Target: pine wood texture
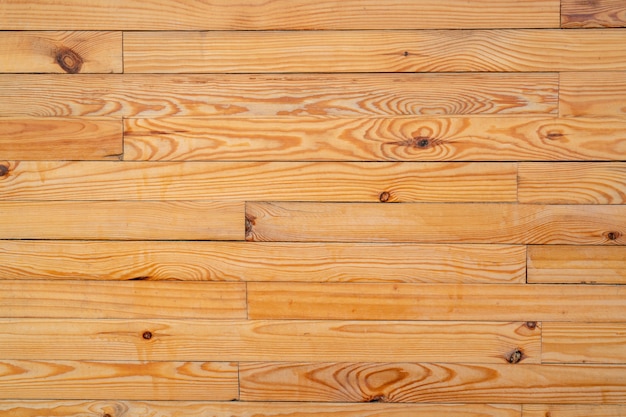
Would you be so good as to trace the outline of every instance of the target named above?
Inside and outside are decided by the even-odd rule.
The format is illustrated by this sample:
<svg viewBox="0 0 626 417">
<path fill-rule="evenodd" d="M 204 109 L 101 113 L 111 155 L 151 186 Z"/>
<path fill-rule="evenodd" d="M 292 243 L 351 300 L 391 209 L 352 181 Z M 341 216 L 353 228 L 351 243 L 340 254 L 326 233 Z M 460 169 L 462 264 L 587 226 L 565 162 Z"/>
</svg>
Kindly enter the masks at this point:
<svg viewBox="0 0 626 417">
<path fill-rule="evenodd" d="M 622 364 L 626 363 L 626 352 L 624 348 L 626 341 L 626 324 L 622 323 L 546 323 L 542 331 L 542 361 L 558 363 L 593 363 Z"/>
<path fill-rule="evenodd" d="M 622 0 L 596 0 L 592 1 L 576 0 L 561 0 L 561 26 L 564 28 L 584 28 L 607 27 L 622 27 L 626 26 L 626 6 Z"/>
<path fill-rule="evenodd" d="M 586 417 L 590 416 L 599 417 L 622 417 L 626 411 L 626 405 L 553 405 L 531 404 L 526 404 L 523 406 L 522 417 L 544 417 L 548 414 L 552 417 Z"/>
<path fill-rule="evenodd" d="M 626 114 L 626 107 L 624 103 L 626 96 L 626 72 L 576 72 L 560 74 L 559 97 L 559 115 L 566 117 L 618 117 L 623 118 Z"/>
</svg>

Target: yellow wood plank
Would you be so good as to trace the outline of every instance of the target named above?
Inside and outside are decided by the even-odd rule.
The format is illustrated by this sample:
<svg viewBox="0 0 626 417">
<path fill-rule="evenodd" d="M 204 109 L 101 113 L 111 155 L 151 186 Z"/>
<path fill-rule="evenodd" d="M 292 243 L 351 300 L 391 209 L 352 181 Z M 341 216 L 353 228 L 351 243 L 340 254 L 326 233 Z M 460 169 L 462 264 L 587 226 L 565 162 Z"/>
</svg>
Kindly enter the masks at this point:
<svg viewBox="0 0 626 417">
<path fill-rule="evenodd" d="M 558 163 L 537 163 L 530 162 L 519 164 L 519 183 L 518 198 L 520 203 L 551 204 L 626 204 L 626 163 L 620 162 L 611 163 L 607 162 L 600 163 L 584 162 Z M 622 151 L 622 156 L 626 155 L 626 141 Z"/>
<path fill-rule="evenodd" d="M 250 282 L 248 286 L 249 319 L 405 320 L 489 320 L 496 317 L 500 320 L 525 321 L 569 320 L 573 321 L 614 322 L 622 321 L 626 312 L 626 287 L 615 286 L 537 285 L 516 284 L 506 285 L 479 284 L 475 285 L 430 284 L 308 283 L 270 283 Z"/>
<path fill-rule="evenodd" d="M 232 73 L 373 72 L 504 72 L 620 70 L 626 69 L 626 31 L 595 29 L 579 31 L 517 29 L 519 30 L 479 30 L 463 31 L 455 30 L 413 31 L 340 31 L 198 32 L 129 32 L 124 34 L 124 71 L 130 73 Z"/>
<path fill-rule="evenodd" d="M 585 28 L 608 27 L 622 27 L 626 26 L 626 4 L 621 0 L 596 0 L 592 1 L 570 0 L 561 0 L 561 26 L 564 28 Z"/>
<path fill-rule="evenodd" d="M 527 323 L 484 322 L 302 321 L 182 320 L 104 320 L 0 319 L 0 359 L 62 360 L 90 360 L 191 361 L 204 360 L 231 361 L 361 361 L 394 362 L 414 361 L 492 363 L 507 363 L 515 350 L 524 351 L 523 363 L 541 363 L 541 331 L 539 325 L 529 327 Z"/>
<path fill-rule="evenodd" d="M 420 162 L 412 163 L 390 162 L 215 162 L 208 163 L 156 162 L 52 162 L 12 162 L 1 164 L 5 175 L 0 178 L 0 198 L 7 200 L 194 200 L 231 201 L 307 201 L 416 202 L 420 201 L 457 202 L 514 202 L 517 198 L 517 165 L 513 163 L 488 163 Z M 205 207 L 224 218 L 224 233 L 216 235 L 215 239 L 240 239 L 230 234 L 233 225 L 243 225 L 241 211 L 235 204 L 233 212 L 222 212 L 226 205 Z M 196 236 L 206 238 L 207 234 L 194 224 L 190 224 Z M 209 224 L 220 224 L 208 218 Z M 234 223 L 228 219 L 239 218 Z M 141 206 L 150 207 L 152 203 Z M 181 217 L 185 211 L 180 209 Z"/>
<path fill-rule="evenodd" d="M 357 117 L 377 115 L 516 114 L 548 115 L 556 113 L 558 74 L 499 74 L 378 74 L 358 75 L 349 74 L 281 75 L 183 75 L 177 76 L 124 74 L 118 75 L 77 74 L 71 77 L 60 77 L 56 75 L 14 74 L 0 74 L 0 113 L 4 116 L 113 116 L 136 117 L 205 116 L 268 117 L 272 116 Z"/>
<path fill-rule="evenodd" d="M 626 116 L 626 107 L 624 103 L 626 99 L 626 72 L 586 72 L 560 73 L 559 102 L 559 111 L 561 116 L 609 117 L 615 116 L 620 117 Z"/>
<path fill-rule="evenodd" d="M 626 363 L 626 323 L 583 323 L 551 322 L 545 323 L 542 333 L 542 362 L 565 363 L 599 363 L 622 364 Z"/>
<path fill-rule="evenodd" d="M 116 120 L 55 118 L 0 118 L 0 155 L 5 159 L 30 160 L 92 160 L 121 159 L 123 150 L 123 134 L 122 121 Z"/>
<path fill-rule="evenodd" d="M 520 283 L 525 281 L 526 253 L 524 246 L 506 245 L 439 245 L 376 243 L 287 243 L 255 242 L 73 241 L 0 240 L 0 279 L 75 279 L 98 280 L 130 280 L 138 278 L 147 280 L 270 281 L 332 282 L 425 282 L 456 283 Z"/>
<path fill-rule="evenodd" d="M 244 204 L 236 202 L 177 201 L 163 202 L 156 201 L 144 202 L 114 201 L 54 201 L 20 202 L 0 201 L 0 239 L 74 239 L 97 240 L 102 239 L 143 240 L 242 240 L 244 236 Z M 71 199 L 71 194 L 67 194 L 66 198 Z"/>
<path fill-rule="evenodd" d="M 436 243 L 504 243 L 527 244 L 615 244 L 624 245 L 626 241 L 626 205 L 545 205 L 523 204 L 462 204 L 430 203 L 392 204 L 351 203 L 247 202 L 246 207 L 246 240 L 251 241 L 310 241 L 365 242 L 382 241 Z"/>
<path fill-rule="evenodd" d="M 524 417 L 587 417 L 591 416 L 596 417 L 623 417 L 626 413 L 626 405 L 583 405 L 579 404 L 575 405 L 524 404 L 522 415 Z"/>
<path fill-rule="evenodd" d="M 527 278 L 528 283 L 557 283 L 626 284 L 626 247 L 622 246 L 607 247 L 603 246 L 570 246 L 553 245 L 549 246 L 528 246 L 528 255 Z"/>
<path fill-rule="evenodd" d="M 9 73 L 122 73 L 122 32 L 46 32 L 0 31 L 0 55 L 4 56 L 0 64 L 0 72 Z M 0 5 L 0 13 L 4 6 Z"/>
<path fill-rule="evenodd" d="M 118 362 L 74 361 L 38 361 L 0 361 L 0 390 L 4 398 L 21 399 L 104 399 L 115 398 L 119 399 L 168 400 L 233 400 L 238 398 L 238 364 L 218 362 Z"/>
<path fill-rule="evenodd" d="M 168 281 L 158 282 L 135 281 L 114 283 L 81 281 L 0 281 L 0 317 L 11 318 L 129 318 L 183 318 L 188 317 L 225 319 L 242 318 L 246 317 L 245 284 L 235 283 L 201 283 Z"/>
<path fill-rule="evenodd" d="M 291 363 L 253 362 L 240 364 L 241 397 L 242 401 L 285 401 L 365 402 L 372 401 L 395 402 L 466 402 L 470 403 L 507 402 L 513 398 L 521 402 L 568 403 L 622 403 L 626 397 L 626 367 L 543 365 L 481 365 L 433 364 L 317 363 Z"/>
<path fill-rule="evenodd" d="M 625 151 L 621 147 L 626 146 L 626 121 L 617 119 L 579 119 L 492 117 L 464 117 L 440 118 L 396 118 L 334 119 L 306 118 L 265 118 L 253 119 L 231 118 L 187 118 L 125 119 L 124 159 L 140 161 L 207 161 L 211 160 L 254 161 L 300 160 L 373 161 L 397 160 L 406 161 L 484 161 L 555 160 L 613 160 L 622 158 Z"/>
</svg>

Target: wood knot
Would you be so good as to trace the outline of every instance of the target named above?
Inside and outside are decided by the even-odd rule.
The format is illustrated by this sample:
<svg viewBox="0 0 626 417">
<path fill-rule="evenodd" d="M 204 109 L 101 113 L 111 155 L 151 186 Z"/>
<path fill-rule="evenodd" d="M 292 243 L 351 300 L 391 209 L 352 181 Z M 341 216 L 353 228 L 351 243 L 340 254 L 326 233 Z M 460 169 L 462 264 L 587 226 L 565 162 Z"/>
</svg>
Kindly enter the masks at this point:
<svg viewBox="0 0 626 417">
<path fill-rule="evenodd" d="M 379 194 L 379 201 L 384 203 L 385 202 L 389 201 L 389 200 L 391 196 L 390 192 L 384 191 L 383 192 Z"/>
<path fill-rule="evenodd" d="M 511 353 L 507 359 L 509 363 L 514 364 L 518 363 L 522 360 L 523 356 L 523 353 L 518 349 L 517 349 Z"/>
<path fill-rule="evenodd" d="M 3 177 L 8 175 L 9 171 L 9 167 L 5 165 L 0 165 L 0 177 Z"/>
<path fill-rule="evenodd" d="M 621 233 L 616 231 L 610 231 L 605 234 L 606 238 L 612 241 L 614 241 L 620 238 L 621 237 Z"/>
<path fill-rule="evenodd" d="M 152 332 L 148 331 L 144 331 L 142 335 L 143 339 L 148 340 L 150 340 L 153 336 Z"/>
<path fill-rule="evenodd" d="M 536 328 L 537 324 L 538 323 L 533 321 L 529 321 L 525 323 L 525 324 L 528 329 L 534 330 Z"/>
<path fill-rule="evenodd" d="M 431 143 L 431 141 L 429 137 L 418 136 L 418 137 L 413 138 L 414 146 L 420 148 L 428 148 Z"/>
<path fill-rule="evenodd" d="M 106 413 L 101 416 L 103 417 L 112 417 L 111 414 L 107 413 Z"/>
<path fill-rule="evenodd" d="M 55 60 L 60 67 L 66 72 L 72 74 L 79 73 L 81 69 L 84 62 L 81 56 L 71 49 L 66 47 L 61 47 L 57 48 L 55 55 Z"/>
<path fill-rule="evenodd" d="M 546 136 L 547 139 L 552 140 L 556 140 L 561 138 L 565 136 L 563 133 L 559 132 L 548 132 Z"/>
<path fill-rule="evenodd" d="M 403 55 L 405 56 L 405 57 L 409 55 L 409 52 L 408 51 L 404 51 Z"/>
<path fill-rule="evenodd" d="M 379 395 L 371 397 L 366 401 L 371 403 L 380 402 L 385 402 L 385 396 L 383 395 Z"/>
<path fill-rule="evenodd" d="M 256 217 L 255 217 L 251 215 L 245 215 L 245 232 L 246 236 L 248 236 L 252 234 L 252 230 L 255 223 Z"/>
</svg>

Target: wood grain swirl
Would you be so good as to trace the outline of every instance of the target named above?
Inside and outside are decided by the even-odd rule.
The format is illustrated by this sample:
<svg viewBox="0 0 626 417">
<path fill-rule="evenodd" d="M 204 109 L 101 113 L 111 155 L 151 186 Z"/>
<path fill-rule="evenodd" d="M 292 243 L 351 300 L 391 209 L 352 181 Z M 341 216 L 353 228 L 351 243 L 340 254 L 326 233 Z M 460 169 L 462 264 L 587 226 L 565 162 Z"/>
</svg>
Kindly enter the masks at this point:
<svg viewBox="0 0 626 417">
<path fill-rule="evenodd" d="M 622 0 L 596 0 L 592 1 L 576 0 L 561 0 L 561 27 L 566 28 L 585 28 L 608 27 L 622 27 L 626 26 L 626 6 Z"/>
</svg>

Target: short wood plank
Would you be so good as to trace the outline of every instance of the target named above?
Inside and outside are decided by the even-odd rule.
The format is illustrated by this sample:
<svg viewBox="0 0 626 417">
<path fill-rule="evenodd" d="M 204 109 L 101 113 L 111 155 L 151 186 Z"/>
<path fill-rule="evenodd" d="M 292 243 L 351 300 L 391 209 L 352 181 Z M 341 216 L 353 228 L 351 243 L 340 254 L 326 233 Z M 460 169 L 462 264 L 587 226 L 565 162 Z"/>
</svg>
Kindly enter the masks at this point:
<svg viewBox="0 0 626 417">
<path fill-rule="evenodd" d="M 183 75 L 177 76 L 125 74 L 121 76 L 88 74 L 78 74 L 71 77 L 28 74 L 0 74 L 0 115 L 16 117 L 81 116 L 165 117 L 170 116 L 213 116 L 268 117 L 275 116 L 352 117 L 396 115 L 431 115 L 462 114 L 545 115 L 557 113 L 558 74 L 499 74 L 370 74 L 366 76 L 349 74 L 281 75 Z"/>
<path fill-rule="evenodd" d="M 100 160 L 121 159 L 123 151 L 123 133 L 122 122 L 118 120 L 103 119 L 51 118 L 0 118 L 0 154 L 4 159 L 27 160 Z"/>
<path fill-rule="evenodd" d="M 545 323 L 542 335 L 542 362 L 551 363 L 587 363 L 622 364 L 626 362 L 626 323 L 581 323 L 551 322 Z"/>
<path fill-rule="evenodd" d="M 626 26 L 626 4 L 621 0 L 596 0 L 592 1 L 572 0 L 561 0 L 561 27 L 566 28 L 586 28 L 609 27 L 622 27 Z"/>
<path fill-rule="evenodd" d="M 443 203 L 383 204 L 359 203 L 348 204 L 332 203 L 262 202 L 247 202 L 246 207 L 246 240 L 251 241 L 299 241 L 370 242 L 375 241 L 437 243 L 502 243 L 525 244 L 615 244 L 624 245 L 626 241 L 626 205 L 572 205 L 492 204 L 447 204 Z"/>
<path fill-rule="evenodd" d="M 473 117 L 425 118 L 414 119 L 398 118 L 332 119 L 308 118 L 263 118 L 253 119 L 231 118 L 185 118 L 125 119 L 124 159 L 140 161 L 199 161 L 222 160 L 242 161 L 315 160 L 356 161 L 443 161 L 594 160 L 610 160 L 623 159 L 626 143 L 626 121 L 618 119 L 601 119 L 583 118 L 561 119 L 555 118 Z"/>
<path fill-rule="evenodd" d="M 560 73 L 559 104 L 559 111 L 561 116 L 592 117 L 626 117 L 626 72 L 584 72 Z"/>
<path fill-rule="evenodd" d="M 0 361 L 0 390 L 4 398 L 19 399 L 104 399 L 115 398 L 119 399 L 168 400 L 236 400 L 238 396 L 238 364 L 218 362 L 140 362 L 54 361 L 38 361 Z"/>
<path fill-rule="evenodd" d="M 607 405 L 603 404 L 597 405 L 584 405 L 580 404 L 574 405 L 546 404 L 524 404 L 522 410 L 522 417 L 586 417 L 592 416 L 595 417 L 623 417 L 626 413 L 626 405 Z"/>
<path fill-rule="evenodd" d="M 557 163 L 535 163 L 529 162 L 519 164 L 519 175 L 518 198 L 520 203 L 551 204 L 626 204 L 626 163 L 622 162 L 609 163 L 587 162 Z M 625 143 L 622 158 L 626 157 L 626 143 Z"/>
<path fill-rule="evenodd" d="M 0 177 L 0 198 L 7 200 L 182 200 L 191 201 L 202 200 L 243 202 L 241 201 L 290 201 L 399 202 L 433 201 L 446 202 L 514 202 L 517 198 L 517 165 L 513 163 L 471 163 L 435 162 L 411 163 L 389 162 L 372 163 L 326 162 L 223 162 L 201 163 L 169 162 L 10 162 L 2 164 L 5 175 Z M 235 204 L 233 212 L 224 212 L 224 203 L 220 205 L 206 204 L 205 209 L 223 217 L 225 232 L 211 237 L 215 239 L 233 239 L 232 227 L 242 225 L 242 210 Z M 195 224 L 191 225 L 200 239 L 210 236 Z M 214 225 L 220 224 L 215 218 L 203 220 Z M 145 203 L 142 207 L 149 208 L 152 204 Z M 181 217 L 186 210 L 180 209 Z"/>
<path fill-rule="evenodd" d="M 461 283 L 520 283 L 525 281 L 526 253 L 524 246 L 506 245 L 438 245 L 375 243 L 290 243 L 248 242 L 88 241 L 0 240 L 0 279 L 73 279 L 96 280 L 130 280 L 139 278 L 145 280 L 274 281 L 329 282 L 420 282 Z"/>
<path fill-rule="evenodd" d="M 241 397 L 242 401 L 302 401 L 357 402 L 381 401 L 386 402 L 452 402 L 469 403 L 506 402 L 514 398 L 521 402 L 566 403 L 622 403 L 626 397 L 625 367 L 542 365 L 478 365 L 436 364 L 324 363 L 289 363 L 253 362 L 240 364 Z"/>
<path fill-rule="evenodd" d="M 332 320 L 489 320 L 496 317 L 500 320 L 523 321 L 569 321 L 622 322 L 626 311 L 626 287 L 615 286 L 539 285 L 514 284 L 508 285 L 479 284 L 475 285 L 430 284 L 308 283 L 270 283 L 250 282 L 248 286 L 249 319 L 309 319 Z"/>
<path fill-rule="evenodd" d="M 582 31 L 542 30 L 516 30 L 428 31 L 339 31 L 201 32 L 186 31 L 182 32 L 129 32 L 124 34 L 124 71 L 128 73 L 225 73 L 384 72 L 515 72 L 618 70 L 626 70 L 626 31 L 594 29 Z"/>
<path fill-rule="evenodd" d="M 246 318 L 245 284 L 235 283 L 202 283 L 167 281 L 161 282 L 134 281 L 109 283 L 105 282 L 74 281 L 0 281 L 0 316 L 7 318 L 97 318 L 105 319 L 116 318 L 184 318 L 189 317 L 211 319 L 223 319 Z"/>
<path fill-rule="evenodd" d="M 96 240 L 104 239 L 141 240 L 242 240 L 244 236 L 244 226 L 243 222 L 244 204 L 235 202 L 177 201 L 164 202 L 156 201 L 143 202 L 121 201 L 36 201 L 30 202 L 0 201 L 0 239 L 73 239 Z M 65 198 L 71 199 L 71 195 L 67 194 Z"/>
<path fill-rule="evenodd" d="M 571 246 L 549 245 L 528 246 L 527 283 L 556 283 L 567 284 L 578 283 L 601 284 L 626 284 L 626 247 L 622 246 L 607 247 L 601 246 Z"/>
</svg>

